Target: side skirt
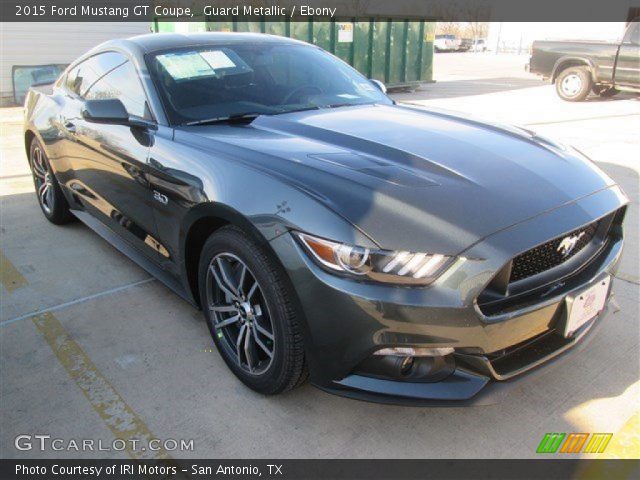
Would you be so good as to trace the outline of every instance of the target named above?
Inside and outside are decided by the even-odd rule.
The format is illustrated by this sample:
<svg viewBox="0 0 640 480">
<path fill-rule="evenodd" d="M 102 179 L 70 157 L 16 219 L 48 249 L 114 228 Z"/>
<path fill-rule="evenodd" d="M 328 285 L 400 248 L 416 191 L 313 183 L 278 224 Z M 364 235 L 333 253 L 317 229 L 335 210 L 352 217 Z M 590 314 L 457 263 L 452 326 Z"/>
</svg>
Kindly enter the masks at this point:
<svg viewBox="0 0 640 480">
<path fill-rule="evenodd" d="M 71 209 L 71 212 L 82 222 L 105 240 L 111 245 L 137 264 L 183 299 L 195 307 L 199 308 L 179 280 L 164 270 L 121 237 L 88 213 L 84 211 Z"/>
</svg>

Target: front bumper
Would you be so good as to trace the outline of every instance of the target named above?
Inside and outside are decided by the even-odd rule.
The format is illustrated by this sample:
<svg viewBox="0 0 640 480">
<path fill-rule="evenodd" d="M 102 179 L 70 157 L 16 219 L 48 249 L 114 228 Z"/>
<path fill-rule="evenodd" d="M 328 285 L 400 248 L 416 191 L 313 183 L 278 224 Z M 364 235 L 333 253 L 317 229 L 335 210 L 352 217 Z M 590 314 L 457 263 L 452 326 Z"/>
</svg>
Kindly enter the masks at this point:
<svg viewBox="0 0 640 480">
<path fill-rule="evenodd" d="M 615 273 L 622 250 L 622 236 L 608 241 L 595 261 L 576 276 L 576 280 L 560 287 L 541 301 L 491 317 L 485 316 L 478 307 L 476 299 L 505 262 L 519 253 L 611 213 L 626 204 L 626 199 L 618 187 L 612 187 L 556 209 L 488 237 L 463 253 L 467 260 L 445 274 L 428 288 L 404 288 L 356 282 L 327 273 L 311 261 L 289 234 L 284 234 L 270 242 L 288 271 L 304 312 L 302 325 L 311 382 L 325 391 L 363 400 L 414 405 L 488 403 L 494 402 L 501 391 L 519 382 L 522 374 L 575 349 L 601 321 L 604 312 L 586 324 L 568 340 L 558 332 L 566 317 L 565 298 L 578 292 Z M 358 367 L 379 348 L 406 346 L 430 348 L 454 347 L 455 371 L 439 381 L 403 381 L 358 373 Z"/>
</svg>

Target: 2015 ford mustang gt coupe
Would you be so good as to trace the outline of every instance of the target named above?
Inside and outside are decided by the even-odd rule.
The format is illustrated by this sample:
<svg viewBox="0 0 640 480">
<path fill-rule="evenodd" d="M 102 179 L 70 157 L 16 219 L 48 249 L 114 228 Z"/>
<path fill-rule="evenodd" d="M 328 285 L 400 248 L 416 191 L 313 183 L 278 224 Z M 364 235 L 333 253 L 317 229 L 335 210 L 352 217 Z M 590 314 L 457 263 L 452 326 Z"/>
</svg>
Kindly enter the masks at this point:
<svg viewBox="0 0 640 480">
<path fill-rule="evenodd" d="M 579 152 L 522 129 L 489 124 L 453 113 L 396 104 L 385 93 L 385 88 L 319 48 L 294 40 L 258 34 L 205 33 L 148 35 L 104 43 L 70 65 L 48 93 L 31 91 L 26 99 L 25 144 L 41 209 L 52 224 L 79 219 L 203 311 L 212 339 L 230 370 L 250 388 L 269 395 L 286 391 L 306 380 L 327 391 L 360 399 L 406 404 L 473 403 L 506 385 L 507 381 L 563 354 L 582 341 L 604 315 L 623 241 L 622 223 L 628 201 L 621 188 Z"/>
</svg>

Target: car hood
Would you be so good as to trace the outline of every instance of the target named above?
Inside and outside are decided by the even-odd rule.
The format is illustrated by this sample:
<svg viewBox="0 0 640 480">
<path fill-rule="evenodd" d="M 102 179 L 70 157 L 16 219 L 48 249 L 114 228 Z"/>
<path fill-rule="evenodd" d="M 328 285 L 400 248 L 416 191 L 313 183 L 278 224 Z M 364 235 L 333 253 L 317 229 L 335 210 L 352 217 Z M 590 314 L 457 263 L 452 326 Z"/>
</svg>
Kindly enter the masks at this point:
<svg viewBox="0 0 640 480">
<path fill-rule="evenodd" d="M 235 147 L 234 155 L 312 195 L 357 226 L 383 248 L 456 254 L 492 233 L 615 184 L 592 163 L 573 150 L 565 148 L 522 129 L 495 126 L 445 112 L 394 105 L 367 105 L 259 117 L 249 125 L 218 125 L 187 128 L 188 132 L 207 137 L 213 149 Z"/>
</svg>

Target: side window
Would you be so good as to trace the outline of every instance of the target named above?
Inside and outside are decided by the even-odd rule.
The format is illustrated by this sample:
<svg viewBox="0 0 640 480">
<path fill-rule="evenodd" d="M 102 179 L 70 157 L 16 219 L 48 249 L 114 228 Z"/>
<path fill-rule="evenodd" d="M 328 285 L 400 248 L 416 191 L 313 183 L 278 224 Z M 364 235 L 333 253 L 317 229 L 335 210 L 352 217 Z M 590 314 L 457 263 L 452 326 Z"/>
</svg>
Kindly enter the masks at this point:
<svg viewBox="0 0 640 480">
<path fill-rule="evenodd" d="M 113 52 L 106 52 L 94 56 L 84 61 L 72 69 L 67 76 L 67 80 L 66 85 L 68 90 L 80 96 L 84 96 L 89 88 L 101 77 L 110 71 L 127 61 L 126 57 L 119 53 Z"/>
<path fill-rule="evenodd" d="M 629 43 L 637 45 L 640 45 L 640 22 L 632 22 L 628 27 L 628 28 L 623 41 L 625 43 Z"/>
<path fill-rule="evenodd" d="M 74 93 L 78 94 L 78 88 L 79 84 L 76 82 L 79 69 L 79 65 L 69 71 L 66 77 L 65 84 L 66 89 Z"/>
<path fill-rule="evenodd" d="M 85 95 L 85 99 L 120 99 L 130 115 L 134 115 L 140 117 L 150 119 L 150 115 L 148 111 L 145 94 L 135 69 L 131 62 L 127 61 L 101 78 L 91 86 Z"/>
</svg>

